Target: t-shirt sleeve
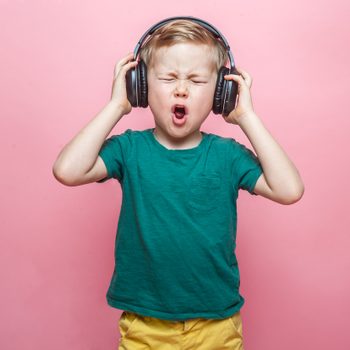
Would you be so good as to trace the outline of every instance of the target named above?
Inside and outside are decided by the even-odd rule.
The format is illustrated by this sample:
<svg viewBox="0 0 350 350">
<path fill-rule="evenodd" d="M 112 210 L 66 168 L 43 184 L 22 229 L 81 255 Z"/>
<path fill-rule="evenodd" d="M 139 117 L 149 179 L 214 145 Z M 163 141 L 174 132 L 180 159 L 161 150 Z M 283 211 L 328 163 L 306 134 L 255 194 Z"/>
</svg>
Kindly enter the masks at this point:
<svg viewBox="0 0 350 350">
<path fill-rule="evenodd" d="M 132 130 L 128 128 L 125 132 L 119 135 L 113 135 L 104 141 L 98 154 L 102 159 L 105 164 L 107 171 L 107 176 L 95 182 L 102 183 L 106 181 L 111 178 L 115 178 L 120 182 L 122 181 L 125 169 L 125 165 L 130 152 L 131 146 L 131 138 Z"/>
<path fill-rule="evenodd" d="M 261 164 L 257 156 L 249 148 L 233 139 L 231 139 L 231 144 L 232 168 L 233 176 L 234 180 L 234 184 L 237 190 L 242 189 L 246 190 L 253 195 L 258 195 L 253 192 L 255 186 L 258 179 L 263 172 Z"/>
</svg>

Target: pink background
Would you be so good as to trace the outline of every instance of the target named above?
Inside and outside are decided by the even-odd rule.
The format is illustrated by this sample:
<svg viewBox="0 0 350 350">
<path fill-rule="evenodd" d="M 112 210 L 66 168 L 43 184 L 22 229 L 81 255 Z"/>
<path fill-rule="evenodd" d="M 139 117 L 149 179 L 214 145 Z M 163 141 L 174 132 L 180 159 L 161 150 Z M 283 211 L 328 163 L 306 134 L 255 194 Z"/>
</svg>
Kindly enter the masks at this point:
<svg viewBox="0 0 350 350">
<path fill-rule="evenodd" d="M 121 311 L 108 306 L 105 297 L 112 273 L 115 232 L 120 208 L 121 188 L 117 181 L 68 188 L 56 181 L 52 174 L 52 165 L 63 146 L 102 109 L 110 97 L 114 63 L 133 49 L 143 33 L 153 24 L 167 17 L 189 15 L 204 19 L 218 28 L 229 41 L 237 66 L 249 71 L 253 78 L 252 94 L 255 111 L 298 168 L 305 184 L 303 199 L 292 206 L 284 206 L 241 190 L 238 205 L 238 242 L 237 253 L 241 271 L 241 291 L 246 300 L 242 313 L 246 350 L 350 349 L 349 216 L 349 96 L 349 1 L 344 1 L 232 1 L 177 1 L 172 3 L 160 1 L 13 1 L 1 1 L 0 14 L 1 126 L 1 237 L 0 268 L 1 278 L 0 349 L 22 349 L 81 350 L 116 349 L 119 336 L 118 321 Z M 210 114 L 201 130 L 233 137 L 252 148 L 244 133 L 237 126 L 228 124 L 219 116 Z M 140 130 L 154 126 L 150 108 L 134 110 L 117 124 L 111 133 L 120 133 L 129 128 Z"/>
</svg>

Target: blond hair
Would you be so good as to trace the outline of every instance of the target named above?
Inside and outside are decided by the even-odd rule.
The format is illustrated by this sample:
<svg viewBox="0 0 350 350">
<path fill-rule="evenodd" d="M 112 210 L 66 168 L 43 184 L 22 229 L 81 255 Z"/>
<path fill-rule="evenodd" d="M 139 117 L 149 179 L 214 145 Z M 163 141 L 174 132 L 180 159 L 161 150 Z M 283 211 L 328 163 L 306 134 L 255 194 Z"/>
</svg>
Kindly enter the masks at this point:
<svg viewBox="0 0 350 350">
<path fill-rule="evenodd" d="M 221 66 L 226 66 L 228 59 L 228 55 L 225 47 L 221 40 L 219 40 L 208 30 L 196 22 L 184 19 L 176 19 L 178 20 L 173 20 L 158 28 L 146 41 L 140 50 L 140 59 L 142 59 L 149 68 L 152 63 L 152 54 L 158 49 L 162 47 L 169 47 L 178 43 L 191 42 L 197 44 L 202 44 L 207 45 L 212 48 L 212 52 L 213 62 L 216 67 L 216 71 L 218 72 Z"/>
</svg>

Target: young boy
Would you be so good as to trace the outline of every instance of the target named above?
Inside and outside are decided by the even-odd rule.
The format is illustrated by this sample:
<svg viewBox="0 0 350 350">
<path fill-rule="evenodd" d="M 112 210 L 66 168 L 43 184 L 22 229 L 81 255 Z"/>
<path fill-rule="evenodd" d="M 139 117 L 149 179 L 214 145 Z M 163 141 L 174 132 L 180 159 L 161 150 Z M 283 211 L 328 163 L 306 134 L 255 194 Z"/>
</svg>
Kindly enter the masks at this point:
<svg viewBox="0 0 350 350">
<path fill-rule="evenodd" d="M 210 32 L 192 21 L 175 20 L 155 31 L 152 39 L 142 48 L 140 56 L 147 65 L 148 103 L 155 121 L 155 127 L 141 131 L 128 129 L 122 134 L 105 139 L 121 118 L 131 112 L 132 107 L 127 97 L 125 81 L 126 72 L 138 64 L 130 53 L 116 64 L 111 99 L 99 114 L 84 127 L 62 150 L 53 167 L 55 178 L 65 185 L 74 186 L 95 182 L 103 182 L 113 177 L 121 183 L 123 195 L 115 247 L 115 268 L 107 295 L 108 305 L 124 310 L 119 321 L 121 336 L 119 349 L 243 349 L 242 323 L 240 311 L 245 299 L 239 294 L 240 279 L 238 265 L 235 254 L 236 240 L 236 202 L 240 188 L 282 204 L 292 204 L 301 198 L 304 190 L 302 181 L 296 168 L 254 112 L 250 94 L 252 79 L 246 71 L 236 68 L 242 76 L 231 74 L 224 77 L 238 82 L 238 101 L 236 107 L 223 121 L 238 125 L 248 137 L 258 156 L 234 139 L 200 131 L 200 127 L 211 111 L 218 70 L 227 60 L 225 48 Z M 178 105 L 184 109 L 185 115 L 174 107 Z"/>
</svg>

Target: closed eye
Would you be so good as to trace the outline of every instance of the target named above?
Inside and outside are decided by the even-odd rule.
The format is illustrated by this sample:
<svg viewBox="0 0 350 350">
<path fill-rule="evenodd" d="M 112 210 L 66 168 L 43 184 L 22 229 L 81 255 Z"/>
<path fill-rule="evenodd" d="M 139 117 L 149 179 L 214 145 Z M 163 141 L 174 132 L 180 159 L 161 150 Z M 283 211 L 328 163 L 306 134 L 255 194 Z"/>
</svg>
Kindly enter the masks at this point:
<svg viewBox="0 0 350 350">
<path fill-rule="evenodd" d="M 192 80 L 193 83 L 198 84 L 204 84 L 208 82 L 202 81 L 196 81 Z M 163 79 L 165 78 L 159 80 L 170 81 L 174 81 L 174 79 Z"/>
</svg>

